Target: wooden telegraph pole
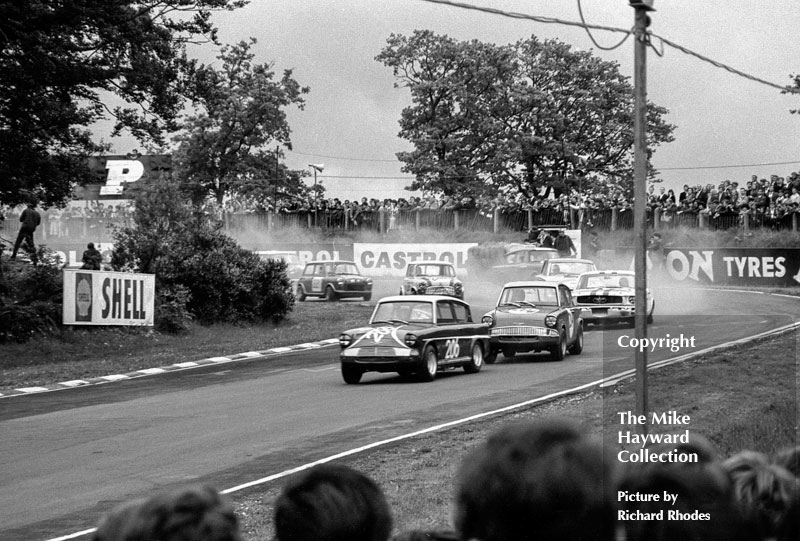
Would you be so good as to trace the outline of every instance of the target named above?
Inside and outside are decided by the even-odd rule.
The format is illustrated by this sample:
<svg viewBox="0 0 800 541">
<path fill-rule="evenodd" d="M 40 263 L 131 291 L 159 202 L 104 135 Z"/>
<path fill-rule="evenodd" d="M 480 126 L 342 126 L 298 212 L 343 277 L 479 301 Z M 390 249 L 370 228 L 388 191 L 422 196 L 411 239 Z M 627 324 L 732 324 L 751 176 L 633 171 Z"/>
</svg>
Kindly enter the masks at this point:
<svg viewBox="0 0 800 541">
<path fill-rule="evenodd" d="M 647 224 L 646 217 L 647 195 L 646 191 L 647 169 L 647 149 L 646 130 L 647 126 L 646 67 L 647 36 L 646 31 L 649 21 L 648 11 L 654 11 L 652 5 L 654 0 L 629 0 L 630 5 L 635 9 L 634 44 L 634 206 L 635 255 L 634 260 L 635 284 L 635 335 L 640 345 L 647 336 L 647 300 L 646 296 L 647 284 Z M 647 369 L 647 349 L 635 348 L 636 395 L 635 413 L 647 420 L 648 408 Z M 648 422 L 637 426 L 644 435 L 648 432 Z"/>
</svg>

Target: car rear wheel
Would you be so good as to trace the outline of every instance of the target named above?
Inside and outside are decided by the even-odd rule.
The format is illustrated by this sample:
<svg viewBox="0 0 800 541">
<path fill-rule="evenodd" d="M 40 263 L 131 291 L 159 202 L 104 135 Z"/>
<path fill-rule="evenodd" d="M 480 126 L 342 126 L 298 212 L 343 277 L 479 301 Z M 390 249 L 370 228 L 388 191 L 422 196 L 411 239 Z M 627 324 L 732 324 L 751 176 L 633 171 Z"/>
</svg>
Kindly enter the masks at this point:
<svg viewBox="0 0 800 541">
<path fill-rule="evenodd" d="M 566 335 L 564 330 L 562 329 L 559 334 L 559 340 L 557 344 L 550 349 L 551 356 L 554 361 L 562 361 L 565 357 L 567 352 L 566 341 Z"/>
<path fill-rule="evenodd" d="M 306 300 L 306 296 L 304 288 L 302 285 L 298 285 L 297 289 L 297 293 L 296 297 L 299 302 L 302 302 Z"/>
<path fill-rule="evenodd" d="M 337 300 L 337 296 L 335 292 L 331 286 L 327 286 L 325 290 L 325 294 L 324 296 L 325 300 L 331 302 Z"/>
<path fill-rule="evenodd" d="M 348 384 L 357 384 L 360 382 L 363 372 L 360 368 L 346 365 L 342 365 L 341 370 L 344 381 Z"/>
<path fill-rule="evenodd" d="M 472 349 L 470 361 L 464 367 L 464 372 L 471 374 L 476 373 L 480 371 L 482 367 L 484 362 L 483 349 L 480 343 L 476 342 L 473 346 Z"/>
<path fill-rule="evenodd" d="M 421 381 L 429 382 L 435 379 L 438 368 L 438 358 L 436 350 L 433 346 L 429 346 L 424 350 L 422 370 L 418 374 Z"/>
<path fill-rule="evenodd" d="M 579 354 L 583 351 L 584 335 L 583 329 L 582 325 L 578 327 L 576 339 L 573 345 L 569 349 L 569 353 L 575 355 Z"/>
</svg>

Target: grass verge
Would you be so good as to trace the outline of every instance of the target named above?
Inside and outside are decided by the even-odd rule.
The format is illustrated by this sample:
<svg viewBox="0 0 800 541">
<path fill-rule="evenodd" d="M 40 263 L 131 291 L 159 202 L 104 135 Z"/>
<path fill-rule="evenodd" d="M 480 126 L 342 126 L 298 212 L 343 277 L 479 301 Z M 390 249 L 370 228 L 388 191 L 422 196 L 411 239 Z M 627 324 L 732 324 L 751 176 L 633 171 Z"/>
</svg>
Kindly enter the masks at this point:
<svg viewBox="0 0 800 541">
<path fill-rule="evenodd" d="M 748 449 L 771 453 L 778 449 L 798 444 L 798 332 L 793 332 L 705 356 L 650 372 L 648 379 L 650 412 L 674 411 L 691 416 L 690 429 L 711 438 L 721 456 L 729 456 L 739 450 Z M 581 420 L 587 430 L 604 438 L 610 445 L 618 447 L 619 411 L 635 410 L 635 390 L 633 380 L 628 380 L 611 387 L 562 398 L 546 404 L 491 418 L 476 421 L 440 432 L 417 437 L 338 461 L 368 474 L 384 489 L 394 514 L 396 532 L 414 529 L 449 528 L 452 516 L 451 499 L 452 478 L 462 457 L 504 422 L 550 415 L 563 415 Z M 246 540 L 273 539 L 272 514 L 282 481 L 277 481 L 233 496 Z"/>
<path fill-rule="evenodd" d="M 0 344 L 0 389 L 44 385 L 65 381 L 117 374 L 217 356 L 260 350 L 335 337 L 339 330 L 362 325 L 372 311 L 373 305 L 362 302 L 340 302 L 333 312 L 329 303 L 315 301 L 297 304 L 294 311 L 280 324 L 265 323 L 256 325 L 217 324 L 209 327 L 193 326 L 189 332 L 179 335 L 162 334 L 148 329 L 128 327 L 78 327 L 65 329 L 59 337 L 45 337 L 22 344 Z"/>
</svg>

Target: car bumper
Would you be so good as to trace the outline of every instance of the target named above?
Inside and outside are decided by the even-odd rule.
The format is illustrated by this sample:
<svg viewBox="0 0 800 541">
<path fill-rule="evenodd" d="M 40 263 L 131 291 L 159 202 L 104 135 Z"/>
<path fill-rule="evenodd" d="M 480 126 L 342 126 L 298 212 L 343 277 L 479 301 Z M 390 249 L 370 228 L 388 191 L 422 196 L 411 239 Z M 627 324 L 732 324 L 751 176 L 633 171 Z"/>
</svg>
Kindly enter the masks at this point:
<svg viewBox="0 0 800 541">
<path fill-rule="evenodd" d="M 606 305 L 601 307 L 595 306 L 587 307 L 582 305 L 582 318 L 587 322 L 606 320 L 614 320 L 629 319 L 635 316 L 635 306 L 610 306 Z"/>
<path fill-rule="evenodd" d="M 365 371 L 390 372 L 401 371 L 405 368 L 412 368 L 419 363 L 421 358 L 418 350 L 414 349 L 391 347 L 357 347 L 343 350 L 340 354 L 340 361 L 343 366 L 358 367 Z"/>
</svg>

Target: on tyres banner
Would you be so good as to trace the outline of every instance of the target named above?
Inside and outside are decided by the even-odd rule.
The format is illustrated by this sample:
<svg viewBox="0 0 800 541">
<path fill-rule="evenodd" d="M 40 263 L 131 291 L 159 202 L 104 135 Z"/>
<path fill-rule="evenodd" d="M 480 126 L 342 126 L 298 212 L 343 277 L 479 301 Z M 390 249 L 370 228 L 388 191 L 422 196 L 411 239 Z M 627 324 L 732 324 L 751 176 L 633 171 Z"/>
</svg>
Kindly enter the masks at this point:
<svg viewBox="0 0 800 541">
<path fill-rule="evenodd" d="M 667 248 L 664 262 L 667 272 L 671 278 L 678 281 L 708 284 L 746 286 L 783 287 L 800 286 L 800 249 L 766 248 Z"/>
<path fill-rule="evenodd" d="M 406 267 L 408 263 L 419 261 L 446 261 L 452 263 L 459 275 L 466 273 L 467 250 L 472 246 L 476 247 L 477 243 L 373 243 L 353 243 L 354 260 L 364 275 L 371 276 L 386 276 L 399 277 L 404 276 Z"/>
<path fill-rule="evenodd" d="M 154 321 L 155 275 L 145 274 L 69 269 L 64 269 L 63 274 L 63 291 L 62 320 L 64 324 L 75 325 L 107 325 L 152 326 Z"/>
</svg>

